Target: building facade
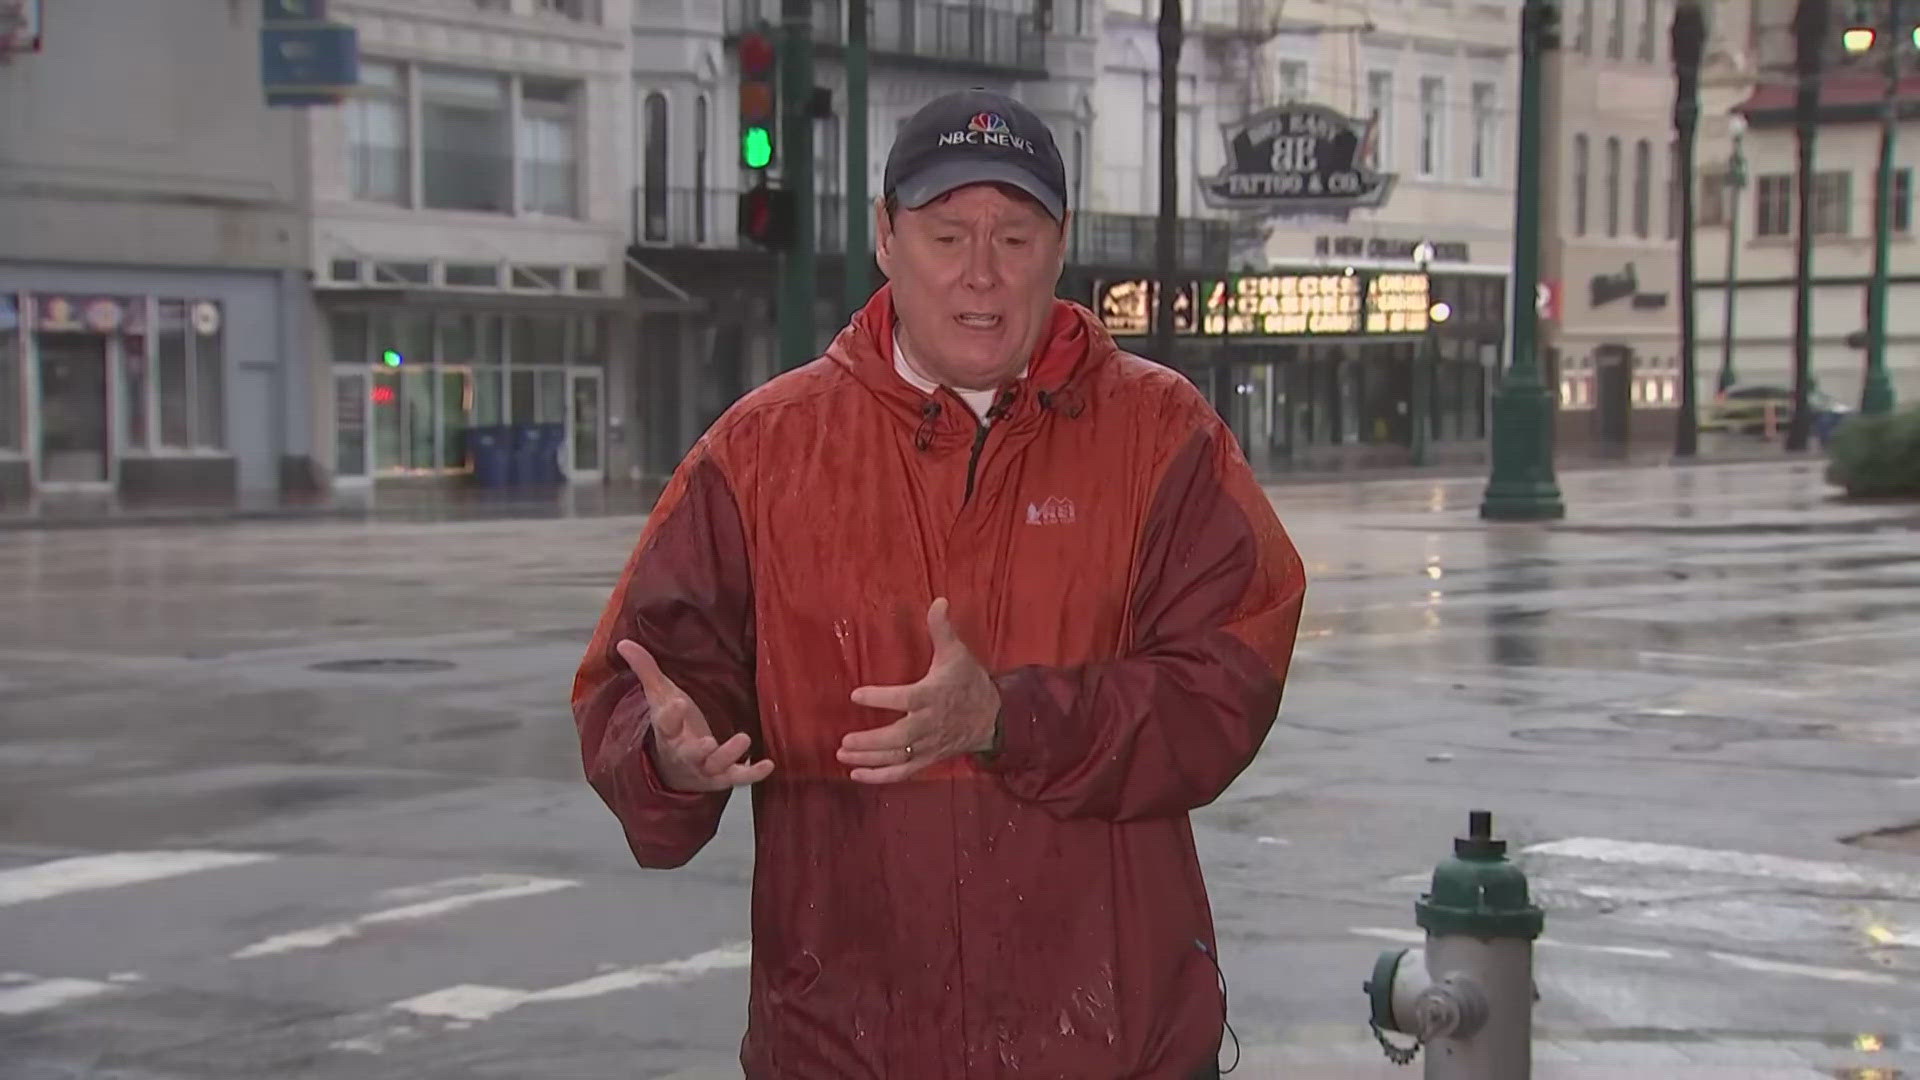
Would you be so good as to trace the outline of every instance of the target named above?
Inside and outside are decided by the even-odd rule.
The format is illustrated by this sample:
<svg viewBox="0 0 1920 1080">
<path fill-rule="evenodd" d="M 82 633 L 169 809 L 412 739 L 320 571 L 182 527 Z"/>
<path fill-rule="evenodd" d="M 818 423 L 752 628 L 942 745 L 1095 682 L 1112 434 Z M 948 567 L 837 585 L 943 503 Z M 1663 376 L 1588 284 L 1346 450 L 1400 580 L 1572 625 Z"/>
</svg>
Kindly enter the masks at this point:
<svg viewBox="0 0 1920 1080">
<path fill-rule="evenodd" d="M 1182 332 L 1174 362 L 1205 388 L 1262 471 L 1407 463 L 1480 452 L 1486 432 L 1488 398 L 1504 354 L 1506 286 L 1511 249 L 1517 8 L 1468 0 L 1203 0 L 1187 6 L 1191 21 L 1182 55 L 1180 207 L 1200 220 L 1199 234 L 1181 246 L 1181 273 L 1196 291 L 1198 314 Z M 1109 6 L 1096 103 L 1093 204 L 1151 216 L 1158 203 L 1158 3 L 1118 0 Z M 1146 295 L 1138 282 L 1107 279 L 1096 304 Z M 1275 197 L 1236 205 L 1230 189 L 1253 178 Z M 1318 197 L 1345 184 L 1364 186 L 1366 197 L 1344 201 Z M 1144 336 L 1149 328 L 1123 314 L 1108 324 Z M 1319 133 L 1308 146 L 1292 135 L 1265 142 L 1274 130 Z M 1233 317 L 1268 307 L 1280 317 Z M 1387 308 L 1404 309 L 1418 318 L 1396 319 Z"/>
<path fill-rule="evenodd" d="M 299 472 L 314 453 L 315 435 L 305 371 L 307 237 L 301 212 L 306 179 L 296 165 L 297 120 L 262 108 L 257 62 L 182 68 L 177 59 L 215 49 L 236 56 L 258 55 L 257 27 L 238 6 L 72 0 L 44 6 L 43 49 L 0 68 L 0 258 L 0 502 L 18 502 L 33 493 L 111 495 L 134 499 L 275 490 L 285 472 Z"/>
<path fill-rule="evenodd" d="M 1675 136 L 1672 123 L 1675 83 L 1669 46 L 1672 0 L 1570 0 L 1561 7 L 1560 48 L 1547 53 L 1544 93 L 1547 122 L 1544 135 L 1542 280 L 1546 284 L 1540 333 L 1549 385 L 1559 385 L 1558 439 L 1562 445 L 1620 449 L 1671 444 L 1678 400 L 1679 354 L 1678 234 L 1682 226 Z"/>
<path fill-rule="evenodd" d="M 1696 218 L 1701 401 L 1712 399 L 1728 366 L 1736 383 L 1790 389 L 1793 380 L 1797 154 L 1794 111 L 1792 5 L 1743 0 L 1715 6 L 1705 73 Z M 1874 22 L 1879 6 L 1835 2 L 1832 11 L 1815 139 L 1809 359 L 1814 391 L 1858 409 L 1864 381 L 1864 338 L 1874 245 L 1881 113 L 1888 88 L 1883 66 L 1889 41 Z M 1920 99 L 1920 71 L 1911 34 L 1920 17 L 1918 8 L 1892 40 L 1903 69 L 1895 88 L 1900 119 L 1894 143 L 1886 359 L 1898 402 L 1920 401 L 1920 256 L 1913 238 L 1913 175 L 1920 158 L 1920 120 L 1913 119 Z M 1846 31 L 1856 31 L 1857 53 L 1845 48 Z M 1727 347 L 1729 304 L 1732 318 L 1731 348 Z"/>
</svg>

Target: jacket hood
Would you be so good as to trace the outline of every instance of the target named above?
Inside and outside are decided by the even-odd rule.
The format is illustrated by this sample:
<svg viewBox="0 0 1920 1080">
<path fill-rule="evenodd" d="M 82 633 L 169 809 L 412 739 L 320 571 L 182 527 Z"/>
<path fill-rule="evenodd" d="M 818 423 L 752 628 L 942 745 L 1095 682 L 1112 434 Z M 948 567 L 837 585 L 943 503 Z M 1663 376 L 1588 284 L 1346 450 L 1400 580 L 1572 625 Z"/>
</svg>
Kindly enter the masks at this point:
<svg viewBox="0 0 1920 1080">
<path fill-rule="evenodd" d="M 948 388 L 928 396 L 903 380 L 895 369 L 894 346 L 895 315 L 889 286 L 883 286 L 837 335 L 826 351 L 826 358 L 846 370 L 902 422 L 914 428 L 917 446 L 923 449 L 952 435 L 970 438 L 977 422 L 962 400 Z M 1043 413 L 1057 413 L 1076 418 L 1084 407 L 1083 387 L 1093 372 L 1119 351 L 1111 336 L 1088 309 L 1070 301 L 1055 299 L 1049 324 L 1028 362 L 1026 374 L 1003 384 L 990 416 L 1011 423 L 1036 422 Z"/>
</svg>

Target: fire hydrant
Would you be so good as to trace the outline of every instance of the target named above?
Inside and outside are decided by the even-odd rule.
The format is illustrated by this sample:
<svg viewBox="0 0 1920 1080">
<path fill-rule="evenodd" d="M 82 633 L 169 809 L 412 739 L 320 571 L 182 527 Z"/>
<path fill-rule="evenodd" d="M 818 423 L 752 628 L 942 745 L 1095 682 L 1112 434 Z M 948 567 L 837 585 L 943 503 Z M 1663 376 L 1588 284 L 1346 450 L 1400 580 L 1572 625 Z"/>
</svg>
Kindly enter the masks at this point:
<svg viewBox="0 0 1920 1080">
<path fill-rule="evenodd" d="M 1530 1080 L 1532 1009 L 1536 996 L 1532 970 L 1533 943 L 1543 929 L 1544 913 L 1530 901 L 1526 874 L 1505 857 L 1506 841 L 1492 839 L 1490 811 L 1470 811 L 1469 836 L 1454 839 L 1455 856 L 1436 866 L 1429 891 L 1416 902 L 1416 921 L 1427 933 L 1426 949 L 1383 951 L 1365 988 L 1371 1001 L 1371 1028 L 1392 1061 L 1404 1066 L 1425 1046 L 1425 1080 Z M 1383 1029 L 1417 1037 L 1413 1047 L 1395 1047 L 1383 1033 Z"/>
</svg>

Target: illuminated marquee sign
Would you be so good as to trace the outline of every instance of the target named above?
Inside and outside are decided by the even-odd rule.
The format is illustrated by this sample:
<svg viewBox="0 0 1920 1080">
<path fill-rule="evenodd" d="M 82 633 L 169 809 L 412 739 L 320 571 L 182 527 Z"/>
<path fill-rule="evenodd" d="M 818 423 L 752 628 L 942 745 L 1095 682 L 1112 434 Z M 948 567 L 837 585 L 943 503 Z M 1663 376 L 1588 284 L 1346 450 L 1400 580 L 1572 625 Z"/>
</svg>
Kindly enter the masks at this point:
<svg viewBox="0 0 1920 1080">
<path fill-rule="evenodd" d="M 1420 273 L 1315 273 L 1242 275 L 1183 284 L 1175 296 L 1175 330 L 1177 334 L 1222 337 L 1287 338 L 1418 334 L 1428 330 L 1431 299 L 1428 275 Z M 1096 284 L 1095 308 L 1105 327 L 1117 337 L 1150 335 L 1154 315 L 1152 282 L 1141 278 Z M 1200 298 L 1197 321 L 1194 310 L 1194 297 Z"/>
</svg>

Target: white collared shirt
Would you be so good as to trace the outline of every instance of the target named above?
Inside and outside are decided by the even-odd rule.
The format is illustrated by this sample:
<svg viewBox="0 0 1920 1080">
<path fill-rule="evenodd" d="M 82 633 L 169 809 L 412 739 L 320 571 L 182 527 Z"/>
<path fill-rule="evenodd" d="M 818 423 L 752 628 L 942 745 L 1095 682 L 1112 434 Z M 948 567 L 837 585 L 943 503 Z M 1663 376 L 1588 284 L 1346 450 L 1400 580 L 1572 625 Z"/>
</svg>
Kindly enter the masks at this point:
<svg viewBox="0 0 1920 1080">
<path fill-rule="evenodd" d="M 897 327 L 893 335 L 894 366 L 900 377 L 923 394 L 931 395 L 937 392 L 939 384 L 923 376 L 909 360 Z M 963 390 L 955 388 L 954 392 L 964 401 L 982 423 L 987 423 L 987 413 L 991 408 L 998 391 L 994 389 L 982 390 Z"/>
</svg>

